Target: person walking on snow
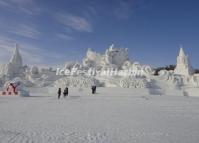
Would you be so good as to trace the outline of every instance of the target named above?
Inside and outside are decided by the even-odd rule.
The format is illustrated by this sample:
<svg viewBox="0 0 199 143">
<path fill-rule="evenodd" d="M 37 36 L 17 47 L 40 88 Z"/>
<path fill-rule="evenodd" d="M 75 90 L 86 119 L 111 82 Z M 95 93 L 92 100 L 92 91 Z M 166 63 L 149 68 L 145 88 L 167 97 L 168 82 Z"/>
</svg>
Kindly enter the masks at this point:
<svg viewBox="0 0 199 143">
<path fill-rule="evenodd" d="M 61 93 L 61 88 L 59 88 L 58 91 L 58 99 L 60 99 Z"/>
<path fill-rule="evenodd" d="M 65 88 L 63 93 L 64 97 L 68 96 L 68 87 Z"/>
<path fill-rule="evenodd" d="M 96 92 L 96 86 L 94 84 L 91 89 L 92 89 L 92 94 L 95 94 Z"/>
</svg>

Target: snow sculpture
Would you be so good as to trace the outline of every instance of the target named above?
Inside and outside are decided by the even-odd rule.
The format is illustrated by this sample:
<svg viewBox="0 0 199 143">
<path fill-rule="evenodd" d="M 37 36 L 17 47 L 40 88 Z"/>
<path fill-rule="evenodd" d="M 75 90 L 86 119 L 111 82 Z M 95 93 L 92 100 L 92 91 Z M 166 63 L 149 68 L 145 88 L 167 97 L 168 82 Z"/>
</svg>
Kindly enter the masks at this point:
<svg viewBox="0 0 199 143">
<path fill-rule="evenodd" d="M 12 64 L 17 68 L 21 68 L 23 66 L 22 59 L 21 55 L 20 55 L 18 47 L 19 47 L 16 43 L 14 53 L 10 61 L 11 65 Z"/>
<path fill-rule="evenodd" d="M 89 67 L 90 67 L 100 68 L 101 65 L 102 55 L 99 54 L 95 52 L 91 49 L 89 48 L 87 52 L 86 57 L 87 58 L 83 59 L 83 66 L 88 68 Z"/>
<path fill-rule="evenodd" d="M 3 77 L 0 77 L 0 86 L 1 88 L 4 84 L 6 79 L 5 80 L 5 76 L 1 76 Z"/>
<path fill-rule="evenodd" d="M 15 77 L 21 75 L 23 71 L 23 67 L 22 58 L 19 52 L 18 46 L 16 43 L 16 49 L 15 47 L 14 53 L 8 65 L 7 66 L 7 75 L 9 75 L 11 77 Z"/>
<path fill-rule="evenodd" d="M 127 70 L 131 68 L 132 67 L 132 63 L 129 61 L 125 61 L 122 66 L 123 71 L 124 70 Z"/>
<path fill-rule="evenodd" d="M 31 74 L 34 75 L 38 75 L 39 74 L 39 70 L 37 66 L 33 66 L 31 69 Z"/>
<path fill-rule="evenodd" d="M 70 62 L 66 62 L 65 65 L 64 69 L 66 69 L 70 70 L 75 67 L 78 67 L 78 65 L 81 65 L 77 62 L 69 61 Z"/>
<path fill-rule="evenodd" d="M 176 87 L 180 87 L 184 85 L 183 78 L 183 77 L 179 75 L 176 75 L 172 72 L 174 71 L 170 71 L 162 70 L 159 72 L 159 75 L 160 79 L 172 86 Z"/>
<path fill-rule="evenodd" d="M 194 75 L 193 77 L 192 75 L 191 82 L 197 87 L 199 87 L 199 76 L 198 75 Z"/>
<path fill-rule="evenodd" d="M 114 68 L 121 69 L 122 65 L 127 61 L 129 61 L 128 54 L 128 50 L 126 47 L 125 49 L 119 48 L 114 48 L 114 45 L 112 45 L 106 50 L 103 61 L 105 67 L 107 66 L 111 68 Z"/>
<path fill-rule="evenodd" d="M 20 47 L 16 44 L 14 52 L 12 57 L 9 63 L 2 66 L 1 67 L 1 75 L 5 75 L 10 79 L 14 78 L 15 77 L 22 77 L 23 75 L 23 71 L 24 73 L 22 58 L 19 52 L 19 51 L 18 47 Z"/>
<path fill-rule="evenodd" d="M 55 71 L 51 71 L 50 68 L 48 71 L 42 72 L 41 71 L 41 76 L 38 81 L 38 84 L 36 81 L 36 85 L 41 86 L 39 87 L 44 87 L 48 86 L 52 84 L 57 80 L 61 77 L 60 76 L 56 76 L 56 72 Z"/>
<path fill-rule="evenodd" d="M 24 96 L 29 96 L 29 91 L 25 90 L 22 80 L 20 78 L 16 78 L 10 81 L 7 81 L 4 85 L 4 90 L 3 95 L 9 94 L 7 95 L 17 95 L 22 96 L 26 97 Z"/>
<path fill-rule="evenodd" d="M 150 81 L 149 81 L 145 78 L 140 78 L 130 77 L 126 77 L 120 80 L 120 86 L 123 88 L 149 88 L 150 86 Z"/>
<path fill-rule="evenodd" d="M 93 51 L 92 49 L 88 49 L 87 54 L 85 59 L 83 59 L 83 66 L 86 67 L 93 67 L 98 69 L 105 68 L 114 68 L 121 69 L 122 65 L 127 61 L 129 60 L 128 55 L 128 49 L 126 48 L 127 49 L 118 48 L 114 48 L 114 45 L 111 45 L 106 51 L 104 55 L 102 55 Z"/>
<path fill-rule="evenodd" d="M 171 71 L 162 70 L 159 72 L 159 76 L 160 80 L 162 80 L 166 83 L 171 86 L 178 87 L 178 88 L 181 87 L 199 87 L 199 77 L 197 75 L 185 76 L 187 75 L 182 76 L 184 75 L 178 75 L 173 73 L 175 72 Z"/>
<path fill-rule="evenodd" d="M 193 74 L 193 70 L 191 65 L 189 59 L 188 55 L 185 55 L 183 48 L 180 48 L 180 52 L 178 57 L 177 58 L 177 63 L 176 67 L 174 71 L 175 74 L 180 75 L 189 76 Z"/>
<path fill-rule="evenodd" d="M 65 86 L 72 87 L 79 87 L 83 88 L 81 87 L 87 88 L 91 87 L 93 84 L 94 82 L 97 86 L 98 84 L 100 82 L 95 79 L 90 77 L 80 76 L 69 76 L 71 77 L 67 77 L 59 79 L 56 82 L 55 80 L 54 87 L 61 88 L 65 88 Z"/>
<path fill-rule="evenodd" d="M 26 80 L 24 82 L 25 85 L 29 87 L 31 86 L 38 87 L 45 87 L 50 85 L 54 83 L 54 81 L 55 81 L 61 77 L 56 75 L 56 71 L 52 70 L 52 68 L 44 68 L 40 69 L 36 66 L 31 67 L 33 68 L 27 70 L 26 73 Z"/>
</svg>

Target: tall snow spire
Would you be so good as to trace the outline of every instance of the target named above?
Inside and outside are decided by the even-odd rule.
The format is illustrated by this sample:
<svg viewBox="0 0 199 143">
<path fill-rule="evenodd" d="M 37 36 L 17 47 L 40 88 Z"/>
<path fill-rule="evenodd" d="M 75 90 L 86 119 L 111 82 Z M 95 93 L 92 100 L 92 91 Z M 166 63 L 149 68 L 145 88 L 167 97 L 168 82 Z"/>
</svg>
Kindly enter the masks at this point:
<svg viewBox="0 0 199 143">
<path fill-rule="evenodd" d="M 182 46 L 180 48 L 179 57 L 185 57 L 186 56 Z"/>
<path fill-rule="evenodd" d="M 193 70 L 191 65 L 189 59 L 188 55 L 186 55 L 182 47 L 180 49 L 179 56 L 177 58 L 177 63 L 176 67 L 174 71 L 175 74 L 182 75 L 189 75 L 193 74 Z"/>
<path fill-rule="evenodd" d="M 12 57 L 10 61 L 11 64 L 17 67 L 22 67 L 23 65 L 22 58 L 19 51 L 19 47 L 18 44 L 15 44 L 15 49 Z"/>
</svg>

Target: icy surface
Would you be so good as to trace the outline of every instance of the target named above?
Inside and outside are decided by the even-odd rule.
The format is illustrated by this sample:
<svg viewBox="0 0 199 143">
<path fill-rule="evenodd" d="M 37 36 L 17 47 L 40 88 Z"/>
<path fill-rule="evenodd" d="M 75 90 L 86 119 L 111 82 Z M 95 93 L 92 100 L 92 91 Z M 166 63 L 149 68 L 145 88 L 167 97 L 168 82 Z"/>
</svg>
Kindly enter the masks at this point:
<svg viewBox="0 0 199 143">
<path fill-rule="evenodd" d="M 24 98 L 16 97 L 0 97 L 0 143 L 25 143 L 29 142 L 36 143 L 89 143 L 197 143 L 199 139 L 199 128 L 198 124 L 199 118 L 199 98 L 180 96 L 164 96 L 137 94 L 132 89 L 104 88 L 97 89 L 97 94 L 93 96 L 90 94 L 90 90 L 85 90 L 81 91 L 69 89 L 70 97 L 65 99 L 57 100 L 57 95 L 50 95 L 44 92 L 43 89 L 32 89 L 32 93 L 31 97 Z"/>
</svg>

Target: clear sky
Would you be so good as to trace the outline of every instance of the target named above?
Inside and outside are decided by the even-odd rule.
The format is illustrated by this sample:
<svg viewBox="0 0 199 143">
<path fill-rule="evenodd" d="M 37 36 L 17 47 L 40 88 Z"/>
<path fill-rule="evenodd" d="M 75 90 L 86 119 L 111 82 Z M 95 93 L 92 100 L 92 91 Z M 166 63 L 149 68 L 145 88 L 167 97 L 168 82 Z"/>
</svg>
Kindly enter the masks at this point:
<svg viewBox="0 0 199 143">
<path fill-rule="evenodd" d="M 175 64 L 180 45 L 184 47 L 185 52 L 190 55 L 190 59 L 194 67 L 199 67 L 199 0 L 0 0 L 0 63 L 5 63 L 10 57 L 14 43 L 20 44 L 22 54 L 26 63 L 44 65 L 51 64 L 49 65 L 61 64 L 68 60 L 79 60 L 84 57 L 88 48 L 91 48 L 98 52 L 102 53 L 113 43 L 117 47 L 129 48 L 129 55 L 134 61 L 155 66 Z"/>
</svg>

